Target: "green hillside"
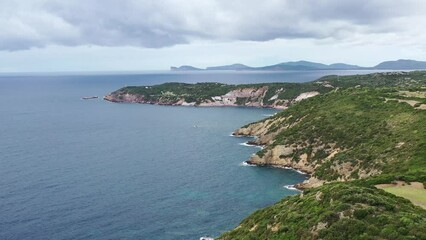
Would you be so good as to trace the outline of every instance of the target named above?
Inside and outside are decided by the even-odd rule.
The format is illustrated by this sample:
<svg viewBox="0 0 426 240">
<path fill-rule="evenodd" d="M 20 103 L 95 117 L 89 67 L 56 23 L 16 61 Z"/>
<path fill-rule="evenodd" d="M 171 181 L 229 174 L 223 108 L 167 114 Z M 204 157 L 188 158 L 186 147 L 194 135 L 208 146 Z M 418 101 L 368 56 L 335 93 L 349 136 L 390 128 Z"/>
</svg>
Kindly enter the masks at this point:
<svg viewBox="0 0 426 240">
<path fill-rule="evenodd" d="M 298 186 L 306 188 L 300 195 L 285 198 L 272 206 L 257 211 L 243 221 L 234 229 L 222 235 L 220 239 L 426 239 L 426 211 L 418 206 L 424 206 L 426 197 L 426 116 L 426 77 L 423 72 L 414 72 L 408 77 L 401 77 L 395 74 L 384 74 L 340 77 L 329 76 L 320 80 L 342 87 L 326 93 L 304 100 L 271 117 L 243 127 L 235 132 L 236 135 L 253 135 L 258 136 L 254 143 L 267 145 L 250 159 L 249 163 L 260 165 L 288 166 L 310 172 L 315 185 L 304 183 Z M 375 187 L 376 184 L 391 185 L 383 190 Z M 413 192 L 410 181 L 418 187 Z"/>
<path fill-rule="evenodd" d="M 293 147 L 293 152 L 288 156 L 280 156 L 284 158 L 290 158 L 294 161 L 299 161 L 302 154 L 307 154 L 307 163 L 315 166 L 314 176 L 328 181 L 336 180 L 340 177 L 355 179 L 359 178 L 361 171 L 366 174 L 376 175 L 380 174 L 408 175 L 412 173 L 425 183 L 426 167 L 426 111 L 418 108 L 400 100 L 405 101 L 405 97 L 397 96 L 400 92 L 390 89 L 351 88 L 330 93 L 307 99 L 270 118 L 271 122 L 267 126 L 268 132 L 276 134 L 272 142 L 257 155 L 262 156 L 278 145 Z M 426 98 L 418 98 L 418 103 L 425 103 Z M 345 165 L 345 169 L 338 171 L 337 166 Z M 338 153 L 326 160 L 336 149 Z M 282 126 L 292 126 L 283 130 Z"/>
<path fill-rule="evenodd" d="M 308 93 L 323 94 L 337 89 L 355 87 L 411 87 L 413 88 L 425 85 L 426 79 L 426 71 L 412 72 L 376 73 L 374 74 L 346 76 L 327 76 L 315 81 L 303 83 L 273 83 L 251 84 L 242 84 L 236 85 L 217 83 L 198 83 L 194 84 L 180 83 L 168 83 L 150 86 L 128 86 L 115 91 L 105 97 L 105 100 L 116 102 L 130 102 L 169 105 L 182 105 L 183 102 L 192 103 L 195 105 L 216 103 L 226 105 L 250 106 L 265 107 L 286 107 L 298 101 L 296 98 L 304 93 Z M 232 101 L 227 103 L 220 100 L 214 100 L 215 97 L 222 97 Z"/>
<path fill-rule="evenodd" d="M 235 229 L 222 235 L 219 239 L 243 239 L 248 240 L 271 239 L 332 239 L 336 240 L 361 239 L 396 239 L 400 240 L 409 239 L 426 239 L 426 211 L 413 205 L 409 201 L 373 187 L 366 187 L 358 186 L 352 183 L 333 183 L 317 188 L 306 190 L 303 194 L 285 198 L 273 206 L 257 211 L 247 218 Z"/>
</svg>

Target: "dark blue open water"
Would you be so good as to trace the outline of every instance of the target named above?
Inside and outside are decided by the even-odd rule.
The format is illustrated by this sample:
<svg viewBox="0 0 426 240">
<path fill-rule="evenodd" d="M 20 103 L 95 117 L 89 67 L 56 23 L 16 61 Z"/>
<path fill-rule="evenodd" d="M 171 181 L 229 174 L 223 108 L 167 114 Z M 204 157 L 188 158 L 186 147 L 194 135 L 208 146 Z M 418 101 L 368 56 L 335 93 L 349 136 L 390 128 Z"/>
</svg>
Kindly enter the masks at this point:
<svg viewBox="0 0 426 240">
<path fill-rule="evenodd" d="M 256 209 L 269 205 L 288 195 L 297 193 L 282 187 L 304 180 L 305 176 L 289 170 L 240 166 L 242 162 L 259 149 L 239 145 L 248 139 L 229 137 L 233 130 L 247 123 L 258 120 L 276 111 L 268 109 L 172 107 L 131 104 L 116 104 L 98 100 L 83 101 L 79 97 L 94 95 L 102 96 L 124 85 L 146 85 L 172 81 L 196 82 L 209 81 L 240 83 L 291 81 L 308 81 L 329 73 L 320 72 L 256 73 L 162 73 L 140 74 L 51 76 L 0 76 L 0 239 L 197 239 L 204 234 L 215 236 L 234 227 L 245 217 Z"/>
</svg>

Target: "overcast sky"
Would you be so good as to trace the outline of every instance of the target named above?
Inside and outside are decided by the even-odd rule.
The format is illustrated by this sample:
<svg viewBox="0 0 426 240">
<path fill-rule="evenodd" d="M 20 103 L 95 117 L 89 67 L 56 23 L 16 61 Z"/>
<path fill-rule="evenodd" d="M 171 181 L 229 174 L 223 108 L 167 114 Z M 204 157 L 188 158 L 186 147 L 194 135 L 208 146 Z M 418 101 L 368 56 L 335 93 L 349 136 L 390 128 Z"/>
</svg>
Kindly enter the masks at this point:
<svg viewBox="0 0 426 240">
<path fill-rule="evenodd" d="M 385 60 L 407 59 L 426 60 L 426 1 L 422 0 L 344 0 L 186 0 L 10 0 L 0 0 L 0 72 L 67 71 L 167 70 L 170 66 L 191 65 L 202 67 L 240 62 L 253 66 L 265 65 L 288 61 L 305 60 L 327 63 L 342 62 L 367 66 L 371 66 Z"/>
</svg>

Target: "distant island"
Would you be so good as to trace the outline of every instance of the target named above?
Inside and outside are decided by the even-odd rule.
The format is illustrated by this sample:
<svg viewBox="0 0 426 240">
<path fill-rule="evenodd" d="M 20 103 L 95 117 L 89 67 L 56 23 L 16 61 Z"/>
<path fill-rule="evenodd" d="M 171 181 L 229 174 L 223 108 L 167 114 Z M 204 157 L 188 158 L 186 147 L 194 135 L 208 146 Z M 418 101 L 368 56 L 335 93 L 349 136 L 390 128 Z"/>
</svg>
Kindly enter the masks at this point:
<svg viewBox="0 0 426 240">
<path fill-rule="evenodd" d="M 176 67 L 172 66 L 169 70 L 174 71 L 244 71 L 279 71 L 292 70 L 296 71 L 311 70 L 426 70 L 426 61 L 420 61 L 412 60 L 401 59 L 394 61 L 387 61 L 380 63 L 375 66 L 371 67 L 365 67 L 343 63 L 336 63 L 328 65 L 320 63 L 305 61 L 286 62 L 273 65 L 258 67 L 253 67 L 238 63 L 230 65 L 208 67 L 204 69 L 191 66 L 187 65 Z"/>
</svg>

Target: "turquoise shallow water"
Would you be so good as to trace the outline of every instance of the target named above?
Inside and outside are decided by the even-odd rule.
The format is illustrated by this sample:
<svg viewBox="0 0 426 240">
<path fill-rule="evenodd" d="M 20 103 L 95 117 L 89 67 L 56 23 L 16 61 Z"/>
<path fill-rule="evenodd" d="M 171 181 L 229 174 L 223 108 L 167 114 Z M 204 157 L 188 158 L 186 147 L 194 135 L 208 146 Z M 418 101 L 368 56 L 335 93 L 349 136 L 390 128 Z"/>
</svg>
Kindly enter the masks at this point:
<svg viewBox="0 0 426 240">
<path fill-rule="evenodd" d="M 193 82 L 206 80 L 238 83 L 243 82 L 290 80 L 286 76 L 250 75 L 187 75 L 183 74 L 171 75 L 143 75 L 8 76 L 0 76 L 0 239 L 197 239 L 203 235 L 215 236 L 234 227 L 245 217 L 256 209 L 269 205 L 288 195 L 296 193 L 283 187 L 304 180 L 305 176 L 290 170 L 240 166 L 258 149 L 239 145 L 249 139 L 228 136 L 233 130 L 247 123 L 261 119 L 276 111 L 267 109 L 174 107 L 131 104 L 116 104 L 98 100 L 83 101 L 79 97 L 91 95 L 101 96 L 124 85 L 147 85 L 169 81 L 182 81 Z M 300 81 L 311 80 L 302 76 Z"/>
</svg>

